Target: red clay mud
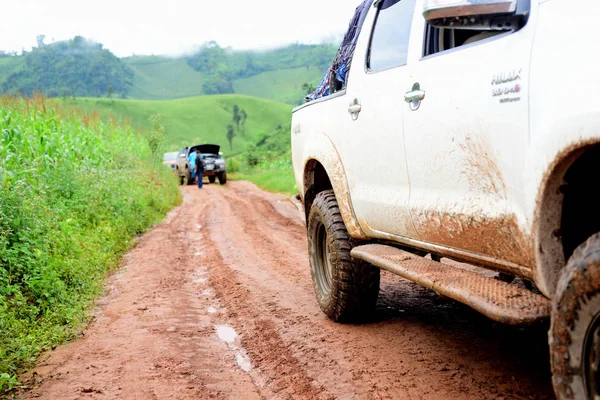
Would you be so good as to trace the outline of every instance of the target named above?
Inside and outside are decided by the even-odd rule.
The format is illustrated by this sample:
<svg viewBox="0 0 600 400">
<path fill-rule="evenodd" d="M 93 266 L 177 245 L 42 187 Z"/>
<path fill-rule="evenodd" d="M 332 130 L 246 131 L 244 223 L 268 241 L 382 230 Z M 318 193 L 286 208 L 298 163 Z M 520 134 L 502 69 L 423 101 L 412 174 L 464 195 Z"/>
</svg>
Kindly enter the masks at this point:
<svg viewBox="0 0 600 400">
<path fill-rule="evenodd" d="M 328 320 L 319 309 L 313 293 L 307 256 L 305 228 L 299 220 L 296 208 L 283 196 L 266 193 L 247 182 L 232 182 L 226 186 L 206 185 L 203 191 L 191 186 L 182 188 L 186 201 L 145 237 L 123 260 L 123 268 L 109 280 L 106 296 L 99 301 L 95 319 L 78 340 L 43 356 L 33 379 L 37 387 L 18 396 L 22 398 L 65 399 L 313 399 L 552 399 L 546 326 L 514 328 L 496 324 L 464 306 L 444 298 L 388 273 L 383 273 L 379 303 L 370 321 L 361 325 L 338 325 Z"/>
</svg>

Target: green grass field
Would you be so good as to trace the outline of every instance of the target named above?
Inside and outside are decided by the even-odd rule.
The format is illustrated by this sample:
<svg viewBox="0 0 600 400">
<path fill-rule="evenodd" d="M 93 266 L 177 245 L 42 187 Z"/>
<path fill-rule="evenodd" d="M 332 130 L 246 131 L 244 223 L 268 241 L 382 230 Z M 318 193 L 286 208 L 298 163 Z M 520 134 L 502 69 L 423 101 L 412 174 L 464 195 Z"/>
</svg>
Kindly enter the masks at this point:
<svg viewBox="0 0 600 400">
<path fill-rule="evenodd" d="M 272 100 L 290 104 L 296 105 L 301 103 L 305 94 L 302 88 L 303 83 L 308 83 L 316 86 L 322 78 L 324 72 L 315 67 L 302 67 L 298 68 L 265 72 L 255 76 L 234 81 L 234 89 L 235 93 L 243 94 Z"/>
<path fill-rule="evenodd" d="M 203 89 L 204 75 L 200 72 L 193 70 L 188 64 L 185 59 L 175 59 L 153 56 L 144 56 L 142 57 L 129 57 L 122 60 L 134 71 L 133 87 L 130 89 L 129 97 L 139 99 L 162 100 L 196 96 L 204 94 Z"/>
<path fill-rule="evenodd" d="M 134 126 L 144 129 L 150 129 L 149 116 L 161 113 L 165 130 L 166 142 L 173 150 L 177 150 L 187 144 L 214 143 L 221 145 L 223 152 L 227 155 L 238 154 L 244 150 L 248 144 L 253 144 L 261 134 L 267 134 L 273 131 L 280 125 L 287 129 L 290 123 L 292 106 L 272 101 L 239 95 L 215 95 L 163 101 L 133 100 L 85 99 L 75 99 L 76 105 L 87 110 L 97 110 L 100 114 L 105 116 L 112 114 L 117 117 L 130 119 Z M 241 126 L 233 140 L 233 150 L 230 149 L 226 136 L 226 126 L 233 123 L 232 119 L 234 104 L 247 112 L 248 116 L 245 129 L 245 136 L 241 131 Z"/>
<path fill-rule="evenodd" d="M 280 169 L 257 169 L 252 171 L 236 173 L 232 175 L 232 180 L 247 180 L 252 182 L 263 189 L 272 192 L 285 194 L 290 196 L 299 192 L 298 191 L 295 182 L 293 172 L 288 170 Z"/>
</svg>

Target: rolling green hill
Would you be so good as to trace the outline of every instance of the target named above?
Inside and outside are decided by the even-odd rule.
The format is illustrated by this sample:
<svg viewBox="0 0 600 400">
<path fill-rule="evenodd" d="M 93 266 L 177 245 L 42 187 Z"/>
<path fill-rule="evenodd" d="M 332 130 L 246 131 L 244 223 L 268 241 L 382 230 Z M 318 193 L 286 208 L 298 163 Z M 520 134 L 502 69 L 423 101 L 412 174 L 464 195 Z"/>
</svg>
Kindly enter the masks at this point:
<svg viewBox="0 0 600 400">
<path fill-rule="evenodd" d="M 312 66 L 308 68 L 302 67 L 265 72 L 248 78 L 244 78 L 233 81 L 234 92 L 277 101 L 295 105 L 300 104 L 306 94 L 302 88 L 303 83 L 309 83 L 316 87 L 322 78 L 324 71 L 318 68 Z"/>
<path fill-rule="evenodd" d="M 157 100 L 171 99 L 203 95 L 204 74 L 191 68 L 185 60 L 181 58 L 177 59 L 153 56 L 138 56 L 121 59 L 134 71 L 133 85 L 129 93 L 130 98 Z"/>
<path fill-rule="evenodd" d="M 335 54 L 337 48 L 332 45 L 308 45 L 296 44 L 273 50 L 260 52 L 238 51 L 222 48 L 212 41 L 203 47 L 196 54 L 181 58 L 170 58 L 154 56 L 136 56 L 123 59 L 124 63 L 134 71 L 133 86 L 129 93 L 130 98 L 147 99 L 171 99 L 209 94 L 225 94 L 229 93 L 242 94 L 296 105 L 301 103 L 305 94 L 302 88 L 303 83 L 317 85 Z"/>
<path fill-rule="evenodd" d="M 204 82 L 207 77 L 205 73 L 192 69 L 184 59 L 180 58 L 176 59 L 156 56 L 136 56 L 122 59 L 134 72 L 133 85 L 129 92 L 129 97 L 134 99 L 165 100 L 204 95 Z M 303 83 L 310 83 L 315 87 L 322 77 L 324 70 L 315 66 L 282 69 L 264 72 L 249 77 L 232 80 L 234 93 L 272 100 L 293 105 L 301 103 L 305 94 L 302 88 Z M 0 68 L 2 68 L 2 61 L 0 57 Z"/>
<path fill-rule="evenodd" d="M 279 126 L 288 131 L 291 118 L 292 105 L 241 95 L 214 95 L 171 100 L 143 100 L 101 99 L 89 98 L 72 100 L 81 108 L 89 110 L 96 110 L 102 115 L 106 116 L 111 114 L 121 118 L 129 118 L 134 126 L 151 130 L 150 116 L 161 114 L 165 132 L 166 142 L 174 151 L 186 145 L 204 143 L 215 143 L 221 145 L 223 152 L 227 155 L 239 154 L 246 149 L 247 145 L 253 144 L 263 135 L 273 133 Z M 241 126 L 236 132 L 237 136 L 233 140 L 233 150 L 230 149 L 226 134 L 228 125 L 236 125 L 233 121 L 233 109 L 235 105 L 246 111 L 248 116 L 245 126 L 245 136 Z"/>
</svg>

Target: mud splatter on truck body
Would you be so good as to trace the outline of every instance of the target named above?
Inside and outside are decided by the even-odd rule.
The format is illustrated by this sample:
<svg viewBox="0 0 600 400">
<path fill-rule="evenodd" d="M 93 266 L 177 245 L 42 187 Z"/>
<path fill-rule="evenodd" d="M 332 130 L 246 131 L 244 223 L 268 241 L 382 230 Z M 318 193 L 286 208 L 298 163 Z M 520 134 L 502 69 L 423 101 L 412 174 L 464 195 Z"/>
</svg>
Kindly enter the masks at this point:
<svg viewBox="0 0 600 400">
<path fill-rule="evenodd" d="M 489 218 L 482 215 L 468 214 L 452 214 L 433 211 L 424 211 L 413 216 L 421 240 L 474 253 L 488 256 L 496 260 L 493 265 L 483 262 L 489 267 L 528 278 L 532 278 L 531 268 L 534 264 L 532 241 L 530 237 L 522 233 L 513 214 L 498 218 Z"/>
</svg>

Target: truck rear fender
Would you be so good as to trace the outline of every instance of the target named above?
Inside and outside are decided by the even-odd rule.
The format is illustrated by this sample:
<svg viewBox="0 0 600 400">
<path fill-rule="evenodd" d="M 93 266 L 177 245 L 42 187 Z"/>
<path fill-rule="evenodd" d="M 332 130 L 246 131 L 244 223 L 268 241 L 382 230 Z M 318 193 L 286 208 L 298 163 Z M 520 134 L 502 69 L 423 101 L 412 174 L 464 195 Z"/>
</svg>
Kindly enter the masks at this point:
<svg viewBox="0 0 600 400">
<path fill-rule="evenodd" d="M 600 208 L 592 201 L 596 196 L 598 175 L 600 171 L 600 115 L 574 115 L 559 122 L 554 120 L 544 135 L 540 135 L 538 143 L 534 140 L 532 148 L 536 149 L 533 159 L 538 158 L 540 165 L 547 165 L 546 171 L 542 171 L 537 197 L 535 201 L 535 211 L 533 225 L 533 232 L 535 240 L 536 268 L 534 275 L 537 285 L 545 295 L 552 297 L 562 269 L 575 248 L 593 234 L 600 231 Z M 544 155 L 554 155 L 547 163 Z M 570 177 L 568 186 L 566 177 Z M 572 134 L 575 128 L 577 135 Z"/>
<path fill-rule="evenodd" d="M 572 1 L 554 0 L 550 1 L 540 1 L 535 14 L 536 31 L 530 68 L 530 139 L 528 164 L 525 168 L 526 215 L 534 215 L 532 231 L 534 237 L 536 260 L 535 281 L 542 292 L 549 297 L 554 295 L 558 278 L 580 236 L 593 230 L 600 231 L 600 222 L 597 215 L 600 208 L 588 199 L 598 198 L 593 195 L 600 169 L 600 162 L 593 157 L 600 142 L 600 82 L 597 71 L 596 52 L 587 48 L 583 38 L 596 37 L 598 2 L 587 1 L 575 3 L 585 6 L 586 13 Z M 578 21 L 569 29 L 557 29 L 557 21 Z M 582 229 L 565 223 L 565 214 L 569 220 L 570 213 L 574 213 L 571 220 L 582 224 Z M 579 193 L 569 201 L 564 191 L 572 192 L 573 188 Z M 571 182 L 566 185 L 569 175 Z"/>
<path fill-rule="evenodd" d="M 333 189 L 345 224 L 349 234 L 356 239 L 367 239 L 368 237 L 361 228 L 358 222 L 351 200 L 349 187 L 341 158 L 334 144 L 328 136 L 324 134 L 316 134 L 305 142 L 311 144 L 310 148 L 306 148 L 304 157 L 303 192 L 303 200 L 307 218 L 314 200 L 318 193 L 325 190 Z"/>
</svg>

